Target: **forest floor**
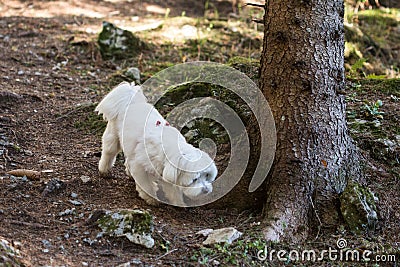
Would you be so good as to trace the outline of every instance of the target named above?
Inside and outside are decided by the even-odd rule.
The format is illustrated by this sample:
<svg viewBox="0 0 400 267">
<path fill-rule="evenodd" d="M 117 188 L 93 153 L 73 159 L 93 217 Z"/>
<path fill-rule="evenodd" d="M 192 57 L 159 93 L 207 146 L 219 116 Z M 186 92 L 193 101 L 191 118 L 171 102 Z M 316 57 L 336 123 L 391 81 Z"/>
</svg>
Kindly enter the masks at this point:
<svg viewBox="0 0 400 267">
<path fill-rule="evenodd" d="M 121 70 L 128 67 L 139 67 L 143 82 L 157 72 L 171 65 L 188 61 L 205 60 L 226 63 L 234 56 L 260 59 L 263 34 L 262 27 L 251 21 L 251 17 L 261 18 L 263 13 L 259 9 L 237 10 L 228 1 L 211 1 L 208 7 L 201 1 L 169 1 L 34 1 L 0 1 L 0 243 L 7 239 L 18 252 L 12 257 L 0 249 L 0 267 L 4 263 L 17 266 L 114 266 L 125 263 L 129 266 L 189 266 L 206 265 L 279 266 L 284 263 L 262 262 L 257 259 L 257 251 L 264 248 L 260 226 L 261 210 L 212 209 L 207 207 L 179 208 L 169 206 L 151 207 L 137 196 L 133 180 L 127 177 L 124 171 L 122 157 L 117 160 L 112 179 L 100 179 L 97 169 L 101 147 L 101 131 L 88 127 L 82 127 L 82 118 L 87 118 L 89 110 L 113 86 L 121 79 Z M 322 229 L 317 239 L 304 242 L 304 249 L 320 249 L 335 248 L 338 237 L 345 238 L 351 248 L 362 250 L 369 249 L 386 255 L 395 253 L 400 260 L 400 168 L 399 164 L 400 130 L 400 83 L 398 79 L 358 79 L 359 68 L 354 68 L 347 91 L 349 126 L 368 163 L 366 167 L 366 184 L 378 196 L 379 221 L 375 233 L 362 236 L 352 235 L 344 225 L 339 225 L 335 231 Z M 153 249 L 147 249 L 133 244 L 126 239 L 98 236 L 100 229 L 90 223 L 89 217 L 99 210 L 131 209 L 135 207 L 149 210 L 154 217 L 154 237 L 157 243 Z M 104 61 L 95 42 L 104 19 L 132 31 L 151 46 L 130 61 Z M 244 233 L 238 242 L 230 247 L 224 246 L 202 247 L 203 238 L 195 235 L 197 231 L 208 228 L 215 229 L 232 226 Z M 43 171 L 40 179 L 34 180 L 7 175 L 11 169 L 28 169 Z M 269 244 L 274 248 L 291 249 L 291 244 Z M 397 266 L 392 262 L 380 266 Z M 49 185 L 56 188 L 49 193 Z"/>
</svg>

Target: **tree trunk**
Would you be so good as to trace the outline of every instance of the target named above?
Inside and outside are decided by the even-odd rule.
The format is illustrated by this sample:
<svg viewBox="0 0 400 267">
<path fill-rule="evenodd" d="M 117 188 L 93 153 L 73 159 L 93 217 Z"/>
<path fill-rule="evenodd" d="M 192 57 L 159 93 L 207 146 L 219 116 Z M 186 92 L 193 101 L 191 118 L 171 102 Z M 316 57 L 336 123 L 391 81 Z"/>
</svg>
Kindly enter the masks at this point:
<svg viewBox="0 0 400 267">
<path fill-rule="evenodd" d="M 265 237 L 270 240 L 288 240 L 296 242 L 308 237 L 311 230 L 334 226 L 339 221 L 338 196 L 344 189 L 348 180 L 361 177 L 358 153 L 348 133 L 345 117 L 345 101 L 343 93 L 345 88 L 344 65 L 344 30 L 343 25 L 344 5 L 343 0 L 307 0 L 301 1 L 281 0 L 267 1 L 266 2 L 264 42 L 261 63 L 261 78 L 260 87 L 270 105 L 276 122 L 277 138 L 277 147 L 274 165 L 268 178 L 267 189 L 267 201 L 264 207 Z M 320 231 L 313 231 L 314 238 Z"/>
</svg>

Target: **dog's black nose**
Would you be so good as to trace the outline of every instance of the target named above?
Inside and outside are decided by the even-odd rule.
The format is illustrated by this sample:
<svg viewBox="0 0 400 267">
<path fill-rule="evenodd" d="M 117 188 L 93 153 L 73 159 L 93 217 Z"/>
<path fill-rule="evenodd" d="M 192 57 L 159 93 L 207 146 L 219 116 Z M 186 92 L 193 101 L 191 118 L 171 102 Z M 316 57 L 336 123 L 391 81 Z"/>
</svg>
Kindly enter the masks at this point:
<svg viewBox="0 0 400 267">
<path fill-rule="evenodd" d="M 207 186 L 206 186 L 202 188 L 202 192 L 203 194 L 207 194 L 211 192 L 213 190 Z"/>
</svg>

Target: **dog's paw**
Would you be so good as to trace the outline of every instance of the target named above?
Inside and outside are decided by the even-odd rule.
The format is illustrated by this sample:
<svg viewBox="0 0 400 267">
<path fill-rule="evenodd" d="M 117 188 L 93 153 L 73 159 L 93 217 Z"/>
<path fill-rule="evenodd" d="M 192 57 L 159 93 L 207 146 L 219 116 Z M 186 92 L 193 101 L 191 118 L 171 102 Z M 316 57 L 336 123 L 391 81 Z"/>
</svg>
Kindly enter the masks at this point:
<svg viewBox="0 0 400 267">
<path fill-rule="evenodd" d="M 144 191 L 140 186 L 136 185 L 136 189 L 140 198 L 141 198 L 148 204 L 154 206 L 159 206 L 160 204 L 160 202 L 156 199 L 151 196 Z"/>
<path fill-rule="evenodd" d="M 105 172 L 99 172 L 99 176 L 102 178 L 109 179 L 113 177 L 112 173 L 109 171 Z"/>
<path fill-rule="evenodd" d="M 148 198 L 144 199 L 146 203 L 152 206 L 155 206 L 156 207 L 161 205 L 161 203 L 155 199 L 150 197 L 151 198 Z"/>
</svg>

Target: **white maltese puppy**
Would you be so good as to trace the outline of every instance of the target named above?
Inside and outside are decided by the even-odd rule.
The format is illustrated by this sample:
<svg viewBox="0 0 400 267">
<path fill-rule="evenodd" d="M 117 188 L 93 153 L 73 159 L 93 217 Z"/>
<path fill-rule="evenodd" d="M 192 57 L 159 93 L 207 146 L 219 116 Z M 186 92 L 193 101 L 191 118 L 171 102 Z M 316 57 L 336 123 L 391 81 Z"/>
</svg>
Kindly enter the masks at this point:
<svg viewBox="0 0 400 267">
<path fill-rule="evenodd" d="M 150 204 L 156 205 L 159 201 L 178 206 L 187 206 L 197 199 L 213 191 L 212 183 L 217 175 L 217 169 L 213 161 L 208 154 L 188 144 L 180 132 L 169 124 L 152 105 L 148 103 L 140 87 L 123 82 L 112 90 L 99 104 L 95 109 L 108 123 L 102 138 L 102 153 L 99 165 L 100 175 L 107 175 L 112 167 L 119 152 L 124 151 L 126 172 L 135 179 L 136 187 L 140 197 Z"/>
</svg>

